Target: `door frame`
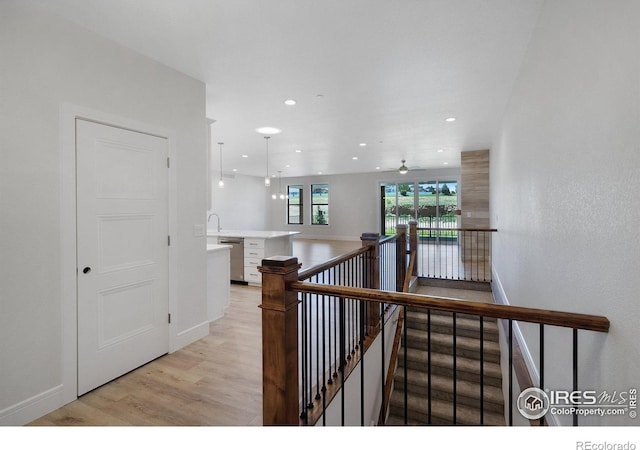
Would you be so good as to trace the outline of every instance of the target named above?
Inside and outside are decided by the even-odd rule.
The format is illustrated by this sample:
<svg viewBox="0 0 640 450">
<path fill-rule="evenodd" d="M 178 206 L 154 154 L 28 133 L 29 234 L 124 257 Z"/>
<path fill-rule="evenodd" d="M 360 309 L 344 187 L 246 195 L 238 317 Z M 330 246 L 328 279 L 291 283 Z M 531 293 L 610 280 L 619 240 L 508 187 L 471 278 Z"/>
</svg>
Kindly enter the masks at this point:
<svg viewBox="0 0 640 450">
<path fill-rule="evenodd" d="M 61 277 L 61 334 L 61 362 L 62 402 L 66 404 L 78 398 L 77 379 L 78 358 L 77 353 L 78 338 L 77 329 L 77 297 L 76 190 L 76 119 L 81 119 L 97 123 L 151 135 L 167 139 L 168 153 L 171 162 L 168 172 L 168 220 L 169 234 L 175 236 L 177 228 L 177 209 L 175 161 L 175 131 L 73 104 L 61 104 L 59 119 L 60 141 L 60 171 L 61 177 L 60 194 L 60 233 L 59 238 L 61 253 L 60 267 Z M 177 296 L 175 278 L 177 266 L 173 245 L 168 248 L 168 284 L 169 312 L 176 311 L 176 302 Z M 169 323 L 169 352 L 175 351 L 176 335 L 174 324 Z"/>
</svg>

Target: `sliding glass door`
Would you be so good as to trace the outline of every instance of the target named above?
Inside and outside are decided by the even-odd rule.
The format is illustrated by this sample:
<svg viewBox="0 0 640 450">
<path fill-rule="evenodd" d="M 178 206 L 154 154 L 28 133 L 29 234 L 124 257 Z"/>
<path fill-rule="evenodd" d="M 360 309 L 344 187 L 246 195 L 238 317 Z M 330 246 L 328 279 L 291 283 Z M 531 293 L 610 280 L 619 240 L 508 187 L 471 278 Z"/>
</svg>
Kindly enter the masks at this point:
<svg viewBox="0 0 640 450">
<path fill-rule="evenodd" d="M 380 190 L 381 200 L 381 235 L 394 235 L 398 224 L 407 224 L 412 220 L 416 220 L 419 228 L 456 228 L 458 223 L 455 211 L 458 207 L 458 184 L 456 180 L 445 179 L 428 181 L 400 183 L 383 183 Z M 456 233 L 452 231 L 439 233 L 439 237 L 455 237 Z M 425 237 L 432 237 L 427 234 L 421 233 Z"/>
</svg>

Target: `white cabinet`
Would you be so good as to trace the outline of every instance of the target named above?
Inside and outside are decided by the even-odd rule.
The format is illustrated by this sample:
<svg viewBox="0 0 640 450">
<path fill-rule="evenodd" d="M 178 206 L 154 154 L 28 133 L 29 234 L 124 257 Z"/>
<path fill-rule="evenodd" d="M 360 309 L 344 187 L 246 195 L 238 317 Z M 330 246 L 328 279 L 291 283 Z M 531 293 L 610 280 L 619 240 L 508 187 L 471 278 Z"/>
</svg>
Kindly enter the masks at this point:
<svg viewBox="0 0 640 450">
<path fill-rule="evenodd" d="M 253 238 L 245 238 L 244 243 L 244 277 L 247 282 L 251 284 L 261 284 L 262 278 L 258 268 L 262 263 L 262 259 L 274 256 L 284 256 L 291 255 L 291 244 L 289 236 L 265 239 Z"/>
<path fill-rule="evenodd" d="M 265 256 L 265 239 L 246 238 L 244 241 L 244 278 L 248 283 L 255 284 L 261 284 L 261 274 L 258 269 L 261 264 L 262 260 Z"/>
<path fill-rule="evenodd" d="M 244 281 L 253 285 L 260 285 L 262 281 L 261 274 L 257 268 L 262 264 L 262 260 L 274 256 L 288 256 L 292 254 L 292 250 L 291 237 L 299 232 L 258 231 L 244 230 L 238 230 L 234 231 L 227 231 L 223 234 L 215 233 L 208 234 L 207 240 L 208 244 L 221 244 L 225 241 L 234 238 L 238 238 L 243 239 L 243 251 L 242 249 L 243 262 L 238 262 L 242 269 Z M 233 261 L 236 253 L 232 252 L 231 260 Z"/>
</svg>

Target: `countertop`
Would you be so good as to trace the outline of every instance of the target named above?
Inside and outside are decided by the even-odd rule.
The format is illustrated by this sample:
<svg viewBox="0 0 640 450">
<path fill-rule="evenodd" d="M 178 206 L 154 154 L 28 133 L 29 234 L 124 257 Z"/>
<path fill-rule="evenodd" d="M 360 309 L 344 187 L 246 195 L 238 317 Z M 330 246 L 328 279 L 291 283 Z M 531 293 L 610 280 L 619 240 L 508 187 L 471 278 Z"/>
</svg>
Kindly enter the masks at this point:
<svg viewBox="0 0 640 450">
<path fill-rule="evenodd" d="M 255 230 L 223 230 L 219 232 L 208 230 L 207 232 L 207 236 L 212 237 L 236 237 L 245 238 L 268 239 L 294 236 L 301 233 L 298 231 L 277 231 Z"/>
<path fill-rule="evenodd" d="M 232 246 L 231 245 L 219 244 L 208 244 L 207 247 L 207 252 L 214 252 L 232 248 Z"/>
</svg>

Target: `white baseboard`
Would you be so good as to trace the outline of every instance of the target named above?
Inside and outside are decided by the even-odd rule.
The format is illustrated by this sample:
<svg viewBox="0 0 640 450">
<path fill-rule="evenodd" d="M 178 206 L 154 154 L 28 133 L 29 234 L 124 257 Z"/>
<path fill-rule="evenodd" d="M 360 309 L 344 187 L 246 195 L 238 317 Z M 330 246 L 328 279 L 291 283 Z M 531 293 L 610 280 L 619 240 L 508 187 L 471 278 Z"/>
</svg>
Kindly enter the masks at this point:
<svg viewBox="0 0 640 450">
<path fill-rule="evenodd" d="M 519 343 L 521 352 L 533 384 L 539 387 L 539 373 L 536 365 L 532 357 L 517 321 L 512 321 L 513 339 Z M 492 265 L 492 282 L 491 282 L 494 299 L 496 304 L 505 305 L 510 305 L 499 276 L 495 270 L 495 269 Z M 549 413 L 545 417 L 550 426 L 559 426 L 559 423 L 557 419 L 553 414 Z"/>
<path fill-rule="evenodd" d="M 205 321 L 188 329 L 178 333 L 175 338 L 170 352 L 174 352 L 192 343 L 209 335 L 209 322 Z"/>
<path fill-rule="evenodd" d="M 39 418 L 60 407 L 64 404 L 62 396 L 63 385 L 59 385 L 54 387 L 0 411 L 0 426 L 21 426 Z"/>
</svg>

